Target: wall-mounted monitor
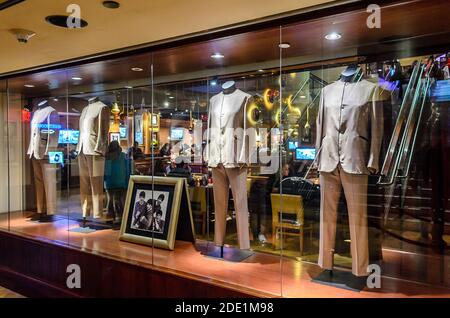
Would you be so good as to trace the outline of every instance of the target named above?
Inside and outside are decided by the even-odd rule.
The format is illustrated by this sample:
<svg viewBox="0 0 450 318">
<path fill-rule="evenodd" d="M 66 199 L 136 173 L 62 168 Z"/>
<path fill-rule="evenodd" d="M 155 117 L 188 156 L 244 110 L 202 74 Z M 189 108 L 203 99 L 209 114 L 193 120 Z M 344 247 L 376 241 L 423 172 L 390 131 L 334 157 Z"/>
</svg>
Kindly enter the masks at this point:
<svg viewBox="0 0 450 318">
<path fill-rule="evenodd" d="M 153 114 L 152 117 L 151 126 L 154 127 L 159 127 L 159 116 L 157 114 Z"/>
<path fill-rule="evenodd" d="M 295 150 L 295 159 L 296 161 L 307 160 L 314 160 L 316 156 L 316 149 L 311 147 L 300 147 Z"/>
<path fill-rule="evenodd" d="M 120 133 L 110 133 L 110 142 L 114 141 L 118 141 L 120 144 Z"/>
<path fill-rule="evenodd" d="M 289 141 L 288 144 L 288 148 L 289 150 L 293 150 L 297 149 L 299 144 L 298 141 Z"/>
<path fill-rule="evenodd" d="M 119 130 L 120 132 L 120 138 L 122 139 L 126 139 L 128 136 L 128 128 L 125 126 L 120 126 Z"/>
<path fill-rule="evenodd" d="M 61 144 L 78 144 L 79 140 L 79 136 L 80 134 L 79 130 L 60 130 L 59 133 L 58 143 Z"/>
<path fill-rule="evenodd" d="M 63 164 L 64 162 L 64 157 L 63 152 L 49 152 L 49 163 L 52 164 Z"/>
<path fill-rule="evenodd" d="M 184 138 L 184 128 L 172 128 L 170 132 L 170 137 L 172 141 L 176 141 L 183 140 Z"/>
</svg>

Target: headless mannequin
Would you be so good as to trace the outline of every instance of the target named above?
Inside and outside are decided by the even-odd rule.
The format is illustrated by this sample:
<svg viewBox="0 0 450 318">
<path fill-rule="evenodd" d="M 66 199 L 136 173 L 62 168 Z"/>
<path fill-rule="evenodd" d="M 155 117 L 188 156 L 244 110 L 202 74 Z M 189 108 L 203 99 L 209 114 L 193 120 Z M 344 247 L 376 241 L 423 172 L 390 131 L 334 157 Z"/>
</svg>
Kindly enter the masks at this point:
<svg viewBox="0 0 450 318">
<path fill-rule="evenodd" d="M 368 257 L 367 216 L 367 181 L 368 175 L 377 171 L 383 128 L 382 108 L 375 102 L 378 95 L 377 85 L 361 79 L 360 68 L 356 65 L 350 65 L 341 75 L 340 81 L 336 82 L 325 87 L 322 92 L 322 97 L 317 124 L 317 138 L 318 160 L 321 184 L 321 231 L 319 261 L 319 265 L 326 270 L 325 273 L 333 276 L 334 249 L 339 198 L 343 189 L 347 203 L 351 238 L 352 262 L 352 273 L 357 278 L 367 276 Z"/>
<path fill-rule="evenodd" d="M 236 212 L 236 219 L 239 244 L 241 250 L 247 250 L 250 248 L 246 186 L 246 182 L 247 170 L 243 168 L 245 160 L 245 148 L 243 143 L 235 145 L 238 141 L 228 134 L 236 132 L 236 129 L 245 128 L 245 114 L 246 106 L 251 96 L 237 89 L 234 81 L 228 81 L 222 85 L 222 93 L 213 97 L 210 102 L 210 111 L 208 123 L 208 127 L 210 130 L 210 138 L 208 150 L 208 165 L 213 169 L 214 191 L 216 217 L 215 228 L 215 245 L 221 247 L 221 257 L 223 257 L 223 243 L 226 233 L 226 218 L 228 207 L 228 196 L 230 185 L 232 191 Z"/>
<path fill-rule="evenodd" d="M 50 106 L 48 100 L 44 100 L 37 105 L 38 107 L 33 116 L 32 123 L 32 127 L 30 144 L 27 153 L 32 161 L 35 181 L 37 206 L 38 212 L 31 217 L 32 220 L 43 222 L 52 222 L 56 207 L 56 169 L 55 165 L 49 163 L 47 157 L 49 151 L 57 146 L 57 142 L 54 137 L 58 135 L 55 129 L 50 129 L 46 126 L 50 124 L 54 125 L 58 123 L 58 117 L 54 108 Z"/>
<path fill-rule="evenodd" d="M 83 218 L 82 227 L 86 227 L 88 214 L 93 213 L 94 218 L 100 218 L 103 211 L 103 193 L 104 153 L 106 148 L 109 123 L 109 111 L 106 105 L 101 102 L 98 97 L 93 97 L 88 100 L 89 104 L 84 108 L 80 118 L 80 140 L 77 147 L 80 170 L 80 190 L 83 213 Z M 93 135 L 96 138 L 92 139 Z"/>
</svg>

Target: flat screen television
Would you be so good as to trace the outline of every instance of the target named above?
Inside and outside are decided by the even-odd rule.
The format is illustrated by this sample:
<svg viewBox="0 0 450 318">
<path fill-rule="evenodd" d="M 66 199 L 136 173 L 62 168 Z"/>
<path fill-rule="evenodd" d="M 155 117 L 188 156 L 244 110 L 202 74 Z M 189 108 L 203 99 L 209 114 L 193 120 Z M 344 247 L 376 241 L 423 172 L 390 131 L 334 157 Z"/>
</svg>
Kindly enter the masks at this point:
<svg viewBox="0 0 450 318">
<path fill-rule="evenodd" d="M 316 156 L 316 149 L 312 147 L 300 147 L 295 150 L 295 159 L 296 161 L 307 160 L 314 160 Z"/>
<path fill-rule="evenodd" d="M 172 128 L 171 131 L 170 137 L 172 141 L 184 140 L 184 128 Z"/>
<path fill-rule="evenodd" d="M 140 145 L 142 145 L 144 143 L 143 140 L 143 133 L 141 132 L 136 132 L 135 135 L 135 142 L 136 142 Z"/>
<path fill-rule="evenodd" d="M 79 140 L 79 136 L 80 134 L 79 130 L 60 130 L 59 133 L 58 143 L 61 144 L 78 144 Z"/>
<path fill-rule="evenodd" d="M 63 152 L 49 152 L 49 163 L 52 164 L 63 164 L 64 162 L 64 157 Z"/>
<path fill-rule="evenodd" d="M 110 142 L 114 141 L 118 141 L 120 144 L 120 133 L 110 133 Z"/>
<path fill-rule="evenodd" d="M 152 115 L 152 124 L 151 122 L 152 127 L 158 127 L 158 115 L 154 115 L 156 114 Z"/>
<path fill-rule="evenodd" d="M 288 149 L 291 150 L 296 150 L 294 149 L 298 148 L 298 141 L 289 141 L 288 144 Z"/>
<path fill-rule="evenodd" d="M 126 139 L 128 134 L 128 130 L 126 126 L 120 126 L 119 130 L 120 132 L 120 138 L 122 139 Z"/>
</svg>

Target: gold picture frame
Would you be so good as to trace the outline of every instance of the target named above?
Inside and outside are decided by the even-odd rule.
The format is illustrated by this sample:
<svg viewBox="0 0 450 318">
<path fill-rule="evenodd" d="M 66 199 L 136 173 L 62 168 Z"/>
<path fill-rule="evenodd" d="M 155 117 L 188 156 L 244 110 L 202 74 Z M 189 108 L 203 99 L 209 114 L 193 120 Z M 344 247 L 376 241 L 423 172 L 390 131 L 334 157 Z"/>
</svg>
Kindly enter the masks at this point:
<svg viewBox="0 0 450 318">
<path fill-rule="evenodd" d="M 188 190 L 185 178 L 156 177 L 146 176 L 131 176 L 129 181 L 119 239 L 125 241 L 170 250 L 174 250 L 182 196 L 183 192 Z M 158 214 L 161 215 L 158 222 Z M 143 205 L 143 200 L 145 203 L 145 208 Z"/>
</svg>

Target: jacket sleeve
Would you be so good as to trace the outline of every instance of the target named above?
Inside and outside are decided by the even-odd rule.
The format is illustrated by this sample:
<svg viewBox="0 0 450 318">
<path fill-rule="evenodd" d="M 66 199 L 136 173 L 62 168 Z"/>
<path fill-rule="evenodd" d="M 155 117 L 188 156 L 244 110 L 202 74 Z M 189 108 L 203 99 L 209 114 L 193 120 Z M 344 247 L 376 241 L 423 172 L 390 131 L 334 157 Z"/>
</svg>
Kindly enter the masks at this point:
<svg viewBox="0 0 450 318">
<path fill-rule="evenodd" d="M 49 115 L 48 120 L 48 132 L 49 130 L 46 149 L 45 156 L 49 152 L 57 150 L 58 146 L 59 133 L 60 129 L 60 121 L 59 116 L 56 110 Z"/>
<path fill-rule="evenodd" d="M 316 142 L 315 146 L 316 150 L 316 156 L 314 164 L 314 168 L 317 168 L 318 166 L 319 157 L 322 145 L 323 134 L 324 106 L 324 89 L 322 89 L 320 95 L 321 93 L 318 112 L 316 122 Z"/>
<path fill-rule="evenodd" d="M 209 162 L 210 155 L 209 153 L 210 149 L 211 129 L 211 113 L 212 103 L 210 99 L 209 103 L 208 116 L 207 120 L 206 137 L 206 143 L 204 151 L 204 162 L 207 163 Z"/>
<path fill-rule="evenodd" d="M 379 90 L 379 86 L 376 86 L 374 90 L 371 103 L 370 116 L 371 135 L 370 152 L 368 167 L 369 169 L 373 169 L 377 173 L 379 170 L 379 163 L 380 151 L 382 142 L 384 126 L 383 108 L 383 104 L 380 98 Z"/>
<path fill-rule="evenodd" d="M 240 151 L 240 155 L 238 159 L 238 163 L 245 164 L 247 165 L 252 163 L 256 163 L 254 157 L 256 154 L 256 132 L 255 127 L 249 123 L 248 116 L 247 112 L 249 107 L 254 101 L 252 97 L 246 98 L 242 112 L 243 120 L 243 127 L 242 138 L 240 147 L 241 147 Z"/>
<path fill-rule="evenodd" d="M 94 151 L 100 154 L 104 155 L 106 151 L 106 148 L 108 144 L 109 126 L 109 118 L 110 120 L 109 110 L 107 106 L 103 107 L 99 115 L 98 122 L 99 126 L 98 129 L 98 133 L 96 145 Z"/>
</svg>

